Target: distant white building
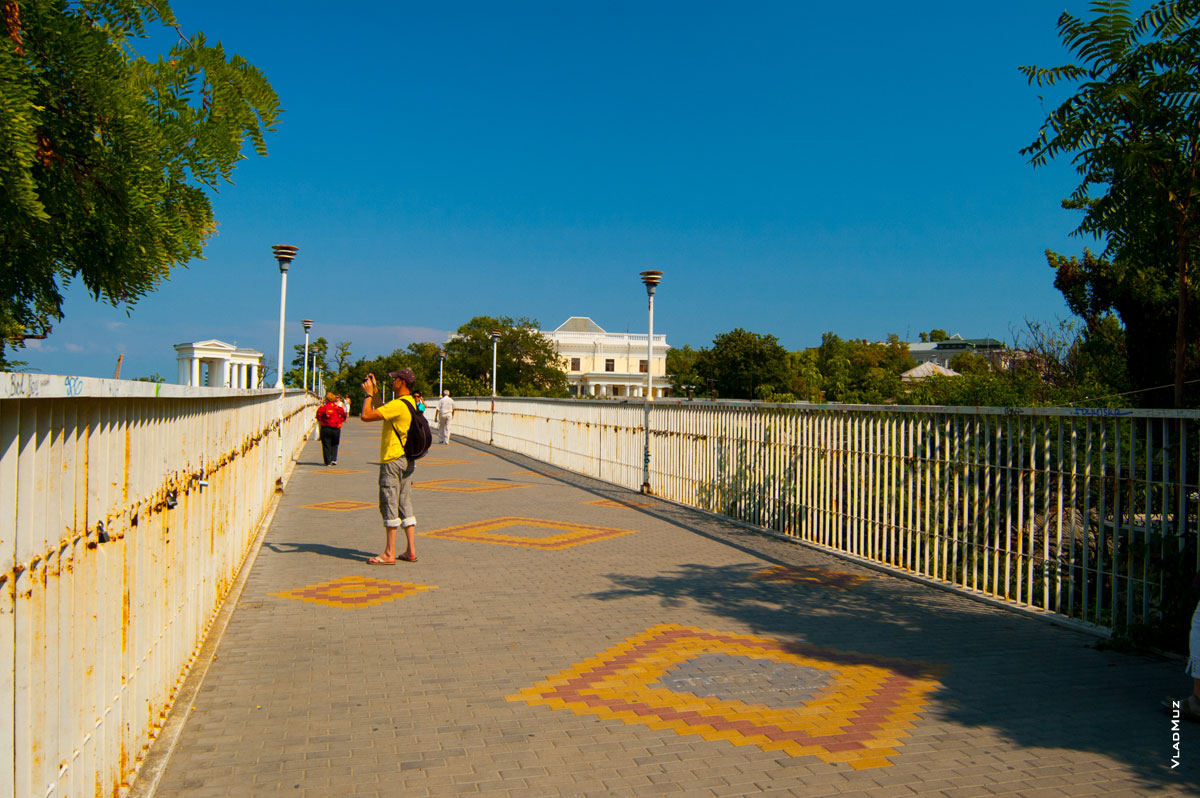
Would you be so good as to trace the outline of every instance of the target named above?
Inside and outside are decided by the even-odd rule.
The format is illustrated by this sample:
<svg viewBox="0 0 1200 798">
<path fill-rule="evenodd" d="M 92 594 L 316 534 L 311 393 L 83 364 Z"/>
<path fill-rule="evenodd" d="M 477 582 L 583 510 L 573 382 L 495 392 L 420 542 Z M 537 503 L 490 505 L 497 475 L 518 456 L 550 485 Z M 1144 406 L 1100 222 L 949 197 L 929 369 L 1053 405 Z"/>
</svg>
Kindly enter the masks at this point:
<svg viewBox="0 0 1200 798">
<path fill-rule="evenodd" d="M 655 398 L 665 396 L 669 387 L 665 380 L 667 344 L 665 335 L 655 334 L 650 357 L 647 361 L 648 338 L 646 334 L 608 333 L 588 317 L 571 317 L 554 331 L 542 333 L 552 341 L 565 363 L 571 395 L 590 397 L 642 397 L 645 393 L 646 374 L 648 369 L 653 378 L 653 394 Z"/>
<path fill-rule="evenodd" d="M 214 339 L 204 341 L 176 344 L 178 372 L 178 384 L 192 386 L 224 387 L 248 389 L 261 387 L 263 353 L 250 349 L 242 348 Z"/>
</svg>

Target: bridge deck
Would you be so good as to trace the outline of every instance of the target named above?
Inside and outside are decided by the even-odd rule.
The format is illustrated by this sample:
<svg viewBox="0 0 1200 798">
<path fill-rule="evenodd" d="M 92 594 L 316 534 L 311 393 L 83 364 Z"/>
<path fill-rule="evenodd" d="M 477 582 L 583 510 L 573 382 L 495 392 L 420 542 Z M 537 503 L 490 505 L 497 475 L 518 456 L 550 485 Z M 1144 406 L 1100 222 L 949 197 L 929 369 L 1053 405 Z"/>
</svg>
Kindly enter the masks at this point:
<svg viewBox="0 0 1200 798">
<path fill-rule="evenodd" d="M 1157 702 L 1188 685 L 1181 662 L 1097 650 L 1093 638 L 865 568 L 470 442 L 435 448 L 416 472 L 419 563 L 374 568 L 363 561 L 383 547 L 375 490 L 378 426 L 349 421 L 337 468 L 322 467 L 319 442 L 307 443 L 199 691 L 191 702 L 173 753 L 158 772 L 157 796 L 542 795 L 907 795 L 982 796 L 1183 795 L 1200 793 L 1200 726 L 1183 724 L 1178 768 L 1174 769 L 1171 722 Z"/>
</svg>

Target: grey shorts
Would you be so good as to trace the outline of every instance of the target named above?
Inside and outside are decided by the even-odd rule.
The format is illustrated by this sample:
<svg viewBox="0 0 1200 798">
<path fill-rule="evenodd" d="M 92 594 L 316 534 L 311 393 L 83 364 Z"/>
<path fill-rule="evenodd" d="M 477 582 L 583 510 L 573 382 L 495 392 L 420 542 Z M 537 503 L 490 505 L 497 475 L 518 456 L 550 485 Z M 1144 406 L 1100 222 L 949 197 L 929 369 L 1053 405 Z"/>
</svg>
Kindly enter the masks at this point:
<svg viewBox="0 0 1200 798">
<path fill-rule="evenodd" d="M 411 480 L 416 465 L 410 462 L 407 457 L 401 457 L 395 460 L 381 464 L 379 475 L 379 508 L 385 527 L 406 527 L 416 525 L 416 520 L 412 501 Z"/>
</svg>

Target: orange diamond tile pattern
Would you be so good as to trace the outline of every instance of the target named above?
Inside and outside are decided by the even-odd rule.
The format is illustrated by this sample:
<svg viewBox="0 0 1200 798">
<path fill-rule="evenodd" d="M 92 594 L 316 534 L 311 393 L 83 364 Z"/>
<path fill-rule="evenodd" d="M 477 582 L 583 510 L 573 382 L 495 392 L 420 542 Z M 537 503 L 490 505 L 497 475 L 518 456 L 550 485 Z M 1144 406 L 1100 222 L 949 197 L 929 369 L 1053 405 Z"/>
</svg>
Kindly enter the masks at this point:
<svg viewBox="0 0 1200 798">
<path fill-rule="evenodd" d="M 829 570 L 812 566 L 797 566 L 777 565 L 759 571 L 753 574 L 753 578 L 765 581 L 799 584 L 810 584 L 847 590 L 870 580 L 869 576 Z"/>
<path fill-rule="evenodd" d="M 317 469 L 317 473 L 339 475 L 354 474 L 367 473 L 366 471 L 362 470 L 338 468 L 336 467 L 322 467 Z"/>
<path fill-rule="evenodd" d="M 302 508 L 341 512 L 360 510 L 370 508 L 376 508 L 378 505 L 374 503 L 348 500 L 333 500 L 316 504 L 306 505 L 301 505 Z"/>
<path fill-rule="evenodd" d="M 626 508 L 648 508 L 653 506 L 651 502 L 631 501 L 624 501 L 608 499 L 603 499 L 584 502 L 582 504 L 605 507 Z"/>
<path fill-rule="evenodd" d="M 857 770 L 889 766 L 927 702 L 928 695 L 939 687 L 939 666 L 741 634 L 730 634 L 675 625 L 660 625 L 505 699 L 673 731 L 798 756 L 815 756 L 828 763 L 847 763 Z"/>
<path fill-rule="evenodd" d="M 276 597 L 348 609 L 359 609 L 388 602 L 421 592 L 433 590 L 436 586 L 390 581 L 361 576 L 349 576 L 296 589 L 269 594 Z"/>
<path fill-rule="evenodd" d="M 422 481 L 414 483 L 414 488 L 426 490 L 430 490 L 463 493 L 479 493 L 531 487 L 527 485 L 515 484 L 502 484 L 474 480 L 460 479 L 445 479 L 430 481 Z"/>
<path fill-rule="evenodd" d="M 556 550 L 618 537 L 636 531 L 548 520 L 517 517 L 501 517 L 426 533 L 425 537 L 461 540 L 548 550 Z M 501 534 L 496 531 L 513 527 L 528 527 L 551 530 L 561 530 L 562 534 L 539 537 L 521 536 Z"/>
</svg>

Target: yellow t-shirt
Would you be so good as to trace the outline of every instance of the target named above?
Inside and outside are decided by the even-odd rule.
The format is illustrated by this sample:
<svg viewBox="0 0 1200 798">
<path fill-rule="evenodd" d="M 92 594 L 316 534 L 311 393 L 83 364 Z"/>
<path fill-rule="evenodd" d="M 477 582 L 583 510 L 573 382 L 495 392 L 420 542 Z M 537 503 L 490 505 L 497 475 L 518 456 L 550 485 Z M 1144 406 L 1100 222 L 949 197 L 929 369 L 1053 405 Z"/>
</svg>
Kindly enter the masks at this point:
<svg viewBox="0 0 1200 798">
<path fill-rule="evenodd" d="M 383 416 L 383 427 L 381 435 L 380 462 L 386 463 L 405 456 L 404 447 L 411 422 L 411 415 L 415 408 L 410 401 L 405 401 L 407 396 L 392 400 L 380 407 L 379 411 Z"/>
</svg>

